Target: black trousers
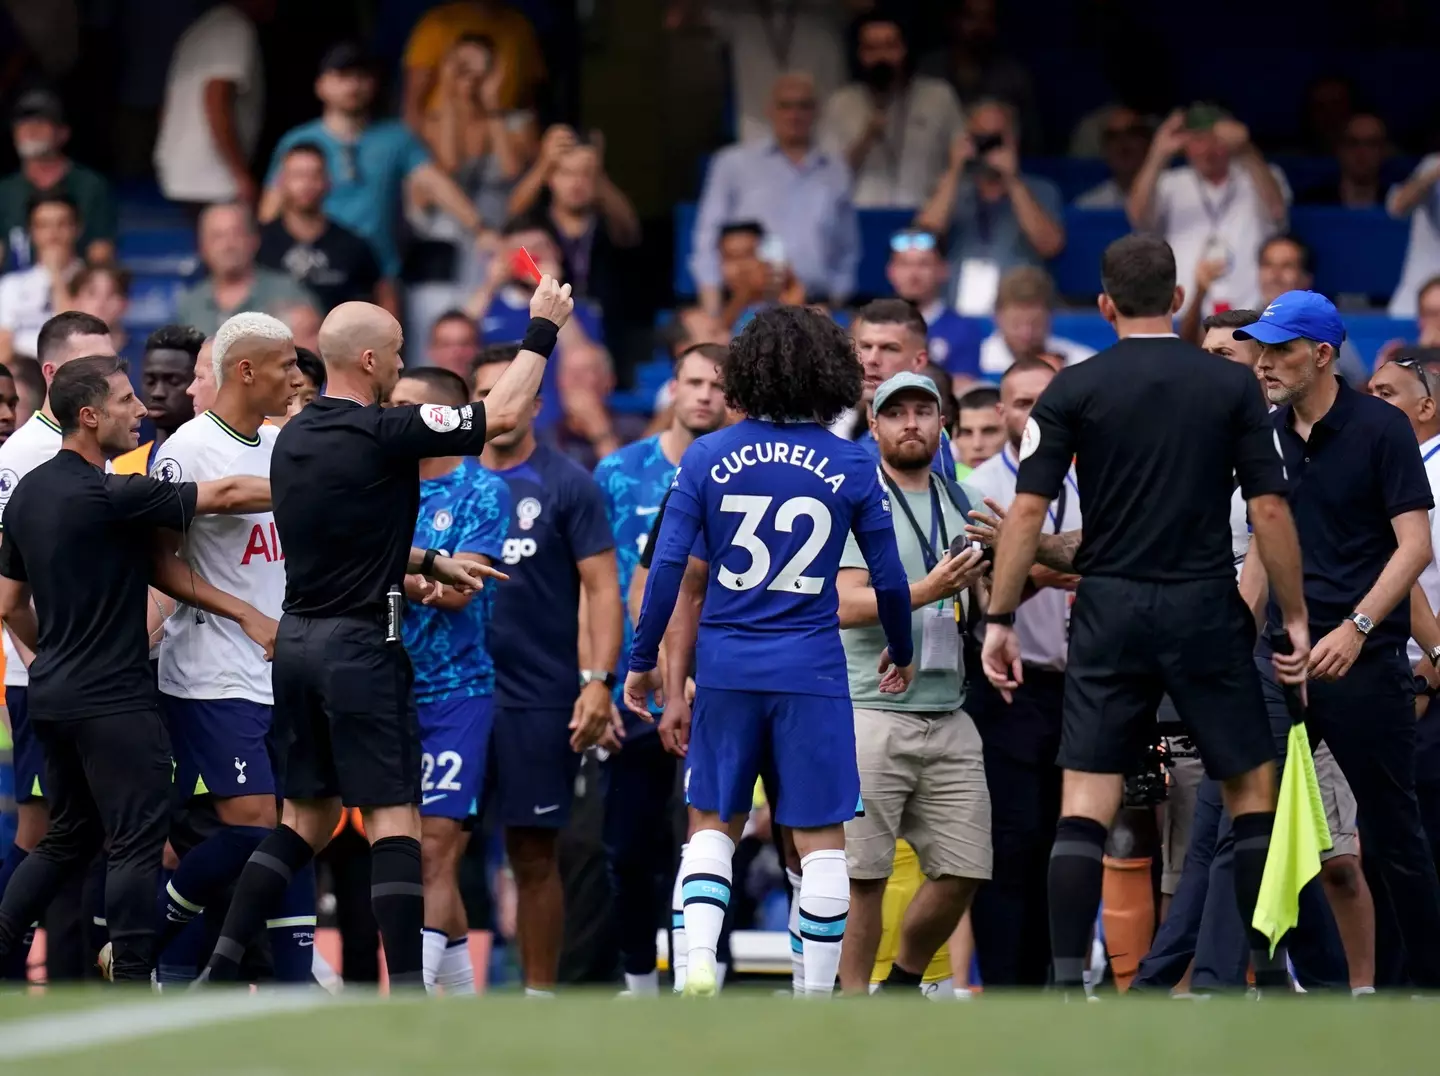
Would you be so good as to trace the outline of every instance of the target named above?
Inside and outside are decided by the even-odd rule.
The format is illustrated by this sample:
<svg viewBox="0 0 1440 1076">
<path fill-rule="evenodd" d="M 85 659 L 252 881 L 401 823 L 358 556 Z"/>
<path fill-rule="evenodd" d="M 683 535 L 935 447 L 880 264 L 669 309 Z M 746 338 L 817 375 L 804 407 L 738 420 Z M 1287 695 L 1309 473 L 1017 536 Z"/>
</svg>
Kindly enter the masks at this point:
<svg viewBox="0 0 1440 1076">
<path fill-rule="evenodd" d="M 1048 860 L 1060 811 L 1062 773 L 1055 761 L 1059 741 L 1064 684 L 1063 674 L 1026 667 L 1024 683 L 1014 692 L 1014 702 L 1008 705 L 986 684 L 973 684 L 967 706 L 981 731 L 992 816 L 993 873 L 991 880 L 979 888 L 972 906 L 972 923 L 981 982 L 987 987 L 1044 986 L 1049 977 L 1050 954 L 1047 887 Z"/>
<path fill-rule="evenodd" d="M 1387 901 L 1403 943 L 1409 980 L 1418 987 L 1440 990 L 1440 879 L 1424 829 L 1416 789 L 1416 731 L 1411 674 L 1402 644 L 1368 646 L 1345 677 L 1332 683 L 1310 682 L 1307 724 L 1312 741 L 1325 740 L 1349 783 L 1356 799 L 1363 866 L 1377 905 L 1377 958 L 1382 958 L 1378 924 Z"/>
<path fill-rule="evenodd" d="M 157 710 L 148 709 L 73 721 L 34 720 L 33 726 L 46 754 L 46 791 L 52 814 L 48 832 L 13 876 L 0 905 L 0 955 L 8 953 L 18 937 L 69 880 L 83 875 L 103 846 L 108 848 L 104 911 L 114 956 L 114 978 L 118 981 L 148 981 L 154 961 L 155 902 L 170 813 L 171 757 L 169 740 Z"/>
<path fill-rule="evenodd" d="M 604 835 L 618 939 L 624 972 L 640 976 L 656 970 L 656 933 L 665 921 L 661 916 L 668 907 L 673 856 L 671 832 L 666 823 L 666 808 L 675 787 L 677 759 L 665 752 L 658 735 L 646 733 L 627 741 L 623 750 L 607 759 Z"/>
</svg>

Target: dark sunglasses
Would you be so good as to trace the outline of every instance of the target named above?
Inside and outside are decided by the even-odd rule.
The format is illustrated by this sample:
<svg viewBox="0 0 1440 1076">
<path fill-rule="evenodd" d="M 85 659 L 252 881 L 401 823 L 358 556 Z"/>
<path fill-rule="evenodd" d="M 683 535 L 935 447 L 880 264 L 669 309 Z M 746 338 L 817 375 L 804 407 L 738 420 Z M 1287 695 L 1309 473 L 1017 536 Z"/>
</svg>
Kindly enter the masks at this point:
<svg viewBox="0 0 1440 1076">
<path fill-rule="evenodd" d="M 929 252 L 936 250 L 937 242 L 935 236 L 927 232 L 900 232 L 893 234 L 890 240 L 891 252 L 900 253 L 912 251 Z"/>
<path fill-rule="evenodd" d="M 1427 397 L 1433 396 L 1429 376 L 1421 359 L 1411 357 L 1392 360 L 1393 364 L 1411 371 L 1420 381 Z"/>
</svg>

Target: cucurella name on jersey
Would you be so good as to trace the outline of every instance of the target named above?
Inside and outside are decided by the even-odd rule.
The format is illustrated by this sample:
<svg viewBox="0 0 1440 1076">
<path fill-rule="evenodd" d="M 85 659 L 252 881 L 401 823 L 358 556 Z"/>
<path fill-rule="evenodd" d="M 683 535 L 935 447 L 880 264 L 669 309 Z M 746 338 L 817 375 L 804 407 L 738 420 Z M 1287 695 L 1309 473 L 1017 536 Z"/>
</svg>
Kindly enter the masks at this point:
<svg viewBox="0 0 1440 1076">
<path fill-rule="evenodd" d="M 831 463 L 829 455 L 822 455 L 817 461 L 815 449 L 804 445 L 773 441 L 747 444 L 738 450 L 730 452 L 710 468 L 711 480 L 723 486 L 744 469 L 762 464 L 788 464 L 812 472 L 835 492 L 839 491 L 845 479 L 843 472 L 827 476 L 825 467 Z M 679 477 L 677 469 L 676 485 Z"/>
</svg>

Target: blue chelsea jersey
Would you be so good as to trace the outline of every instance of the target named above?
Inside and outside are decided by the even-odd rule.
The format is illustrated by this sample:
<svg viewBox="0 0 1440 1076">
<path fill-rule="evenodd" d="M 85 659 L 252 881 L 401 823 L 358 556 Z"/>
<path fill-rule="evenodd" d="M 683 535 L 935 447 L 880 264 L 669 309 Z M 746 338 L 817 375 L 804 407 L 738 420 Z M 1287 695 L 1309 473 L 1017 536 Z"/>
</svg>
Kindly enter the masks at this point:
<svg viewBox="0 0 1440 1076">
<path fill-rule="evenodd" d="M 415 697 L 418 702 L 432 702 L 456 696 L 490 696 L 494 690 L 494 666 L 487 638 L 492 613 L 494 584 L 475 595 L 463 609 L 450 611 L 412 603 L 404 619 L 403 640 L 415 670 Z M 450 555 L 468 553 L 486 556 L 497 566 L 501 560 L 510 516 L 510 494 L 505 482 L 469 457 L 455 470 L 443 476 L 422 481 L 420 505 L 413 544 L 418 547 L 439 549 Z"/>
<path fill-rule="evenodd" d="M 596 465 L 594 476 L 604 498 L 607 518 L 615 540 L 619 582 L 622 600 L 626 605 L 624 638 L 617 670 L 620 682 L 616 688 L 616 699 L 628 721 L 630 715 L 622 702 L 624 671 L 628 665 L 633 626 L 629 613 L 628 600 L 631 584 L 660 505 L 671 485 L 676 469 L 663 453 L 658 434 L 619 449 Z M 647 730 L 654 727 L 636 720 L 637 725 Z"/>
<path fill-rule="evenodd" d="M 675 476 L 652 567 L 646 608 L 634 646 L 635 657 L 649 663 L 668 619 L 668 607 L 651 614 L 650 602 L 662 564 L 668 575 L 680 570 L 697 534 L 710 570 L 697 643 L 697 685 L 748 691 L 848 696 L 845 655 L 840 640 L 835 581 L 848 532 L 855 531 L 878 587 L 903 585 L 888 501 L 874 461 L 862 447 L 834 435 L 814 423 L 778 423 L 749 419 L 700 439 L 687 451 Z"/>
</svg>

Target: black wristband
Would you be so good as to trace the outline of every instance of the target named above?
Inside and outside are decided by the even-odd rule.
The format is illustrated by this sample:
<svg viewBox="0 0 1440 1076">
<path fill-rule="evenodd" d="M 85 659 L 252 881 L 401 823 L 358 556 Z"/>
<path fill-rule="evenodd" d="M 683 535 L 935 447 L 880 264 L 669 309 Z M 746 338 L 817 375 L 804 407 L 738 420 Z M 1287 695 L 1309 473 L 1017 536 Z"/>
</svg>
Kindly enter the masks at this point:
<svg viewBox="0 0 1440 1076">
<path fill-rule="evenodd" d="M 1013 627 L 1015 623 L 1015 614 L 1011 612 L 1009 613 L 987 613 L 983 615 L 982 620 L 983 624 L 1007 627 Z"/>
<path fill-rule="evenodd" d="M 433 568 L 434 563 L 440 551 L 430 548 L 425 550 L 420 569 L 420 574 L 428 577 Z"/>
<path fill-rule="evenodd" d="M 521 345 L 521 350 L 533 352 L 547 359 L 551 356 L 557 342 L 559 327 L 553 322 L 545 318 L 533 317 L 530 321 Z"/>
</svg>

